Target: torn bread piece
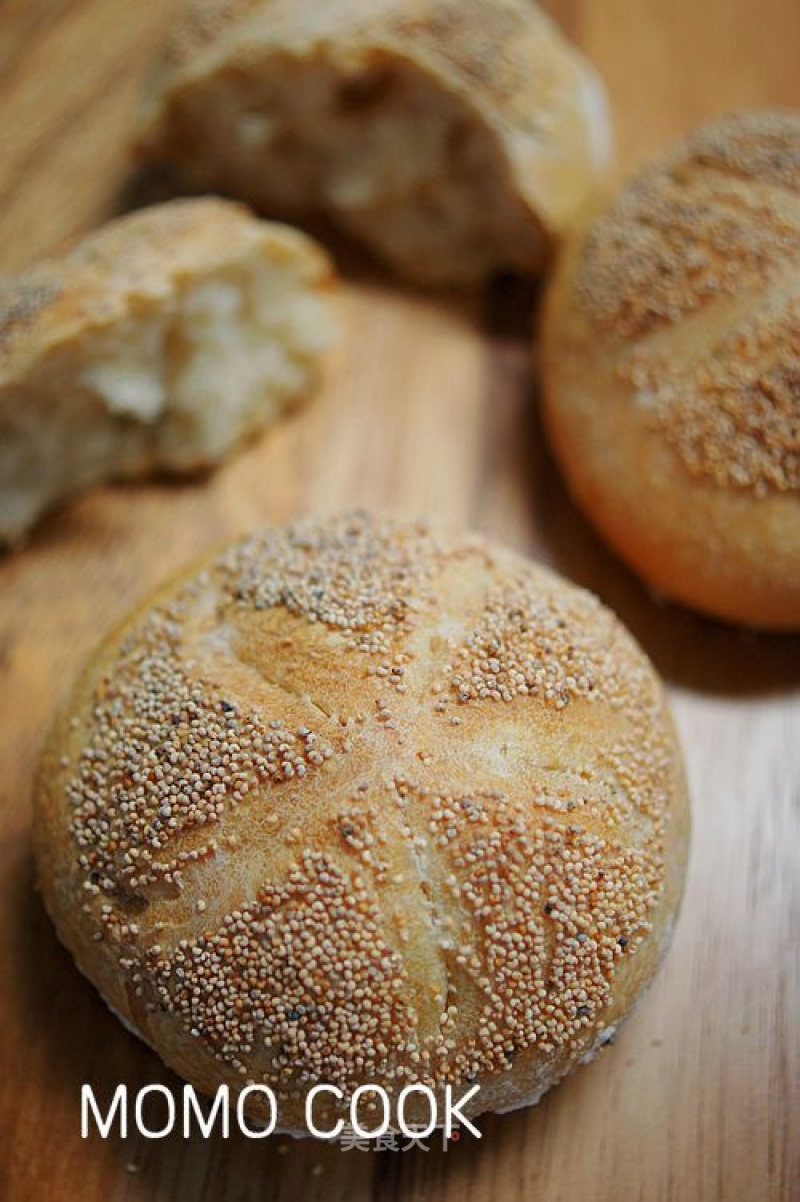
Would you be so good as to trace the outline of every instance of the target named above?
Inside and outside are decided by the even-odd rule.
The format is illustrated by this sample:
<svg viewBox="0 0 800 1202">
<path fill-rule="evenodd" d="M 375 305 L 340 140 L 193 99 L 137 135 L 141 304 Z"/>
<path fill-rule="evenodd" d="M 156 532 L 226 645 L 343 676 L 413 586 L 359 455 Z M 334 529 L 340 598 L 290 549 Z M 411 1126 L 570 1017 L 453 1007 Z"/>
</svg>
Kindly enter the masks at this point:
<svg viewBox="0 0 800 1202">
<path fill-rule="evenodd" d="M 544 266 L 550 249 L 605 171 L 609 154 L 610 130 L 604 89 L 596 73 L 532 0 L 314 0 L 185 0 L 147 106 L 139 142 L 145 155 L 173 162 L 193 184 L 244 199 L 265 213 L 292 217 L 323 215 L 402 275 L 429 285 L 471 283 L 506 268 L 536 275 Z"/>
<path fill-rule="evenodd" d="M 268 427 L 313 390 L 320 379 L 322 356 L 336 335 L 329 297 L 333 276 L 328 258 L 308 237 L 290 228 L 259 221 L 233 202 L 208 198 L 170 202 L 113 221 L 60 259 L 47 260 L 19 277 L 0 281 L 0 544 L 13 544 L 57 501 L 100 482 L 138 477 L 153 472 L 189 473 L 215 464 L 241 442 Z"/>
</svg>

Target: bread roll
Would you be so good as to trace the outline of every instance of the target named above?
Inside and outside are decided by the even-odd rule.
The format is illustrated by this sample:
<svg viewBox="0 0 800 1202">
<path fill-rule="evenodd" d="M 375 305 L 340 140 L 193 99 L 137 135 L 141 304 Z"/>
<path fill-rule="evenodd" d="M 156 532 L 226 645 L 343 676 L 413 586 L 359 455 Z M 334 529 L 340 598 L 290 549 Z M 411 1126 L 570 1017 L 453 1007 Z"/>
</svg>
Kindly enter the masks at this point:
<svg viewBox="0 0 800 1202">
<path fill-rule="evenodd" d="M 693 134 L 631 181 L 608 207 L 588 221 L 565 250 L 548 297 L 543 332 L 545 423 L 572 493 L 612 546 L 654 589 L 709 614 L 752 626 L 800 629 L 800 114 L 747 113 L 725 118 Z"/>
<path fill-rule="evenodd" d="M 269 426 L 317 385 L 322 354 L 334 331 L 327 297 L 332 274 L 327 258 L 308 238 L 291 229 L 259 222 L 233 203 L 205 199 L 165 204 L 113 221 L 60 259 L 42 263 L 20 276 L 0 281 L 0 544 L 18 541 L 42 513 L 64 497 L 103 481 L 136 477 L 156 471 L 187 472 L 212 465 L 244 439 Z"/>
<path fill-rule="evenodd" d="M 281 1126 L 302 1132 L 304 1097 L 314 1084 L 381 1083 L 393 1097 L 409 1082 L 481 1086 L 471 1113 L 529 1104 L 606 1041 L 652 975 L 669 941 L 682 890 L 688 835 L 687 801 L 681 760 L 661 684 L 648 660 L 617 620 L 595 598 L 509 551 L 478 539 L 356 513 L 262 531 L 161 591 L 102 642 L 56 722 L 44 752 L 35 793 L 35 843 L 41 891 L 61 938 L 116 1012 L 180 1074 L 203 1091 L 264 1081 L 279 1094 Z"/>
<path fill-rule="evenodd" d="M 142 150 L 173 161 L 197 184 L 247 200 L 266 213 L 292 216 L 324 214 L 403 275 L 431 285 L 470 282 L 503 268 L 539 272 L 552 237 L 559 234 L 606 165 L 609 133 L 604 91 L 594 72 L 531 0 L 257 0 L 188 0 L 169 44 L 144 118 Z"/>
</svg>

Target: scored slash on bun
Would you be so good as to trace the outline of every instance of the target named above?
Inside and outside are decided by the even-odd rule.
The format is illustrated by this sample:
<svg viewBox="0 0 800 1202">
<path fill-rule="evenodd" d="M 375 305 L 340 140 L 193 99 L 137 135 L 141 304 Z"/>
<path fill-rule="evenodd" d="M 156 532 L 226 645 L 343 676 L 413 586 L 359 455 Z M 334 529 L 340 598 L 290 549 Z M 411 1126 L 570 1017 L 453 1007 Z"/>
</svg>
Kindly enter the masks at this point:
<svg viewBox="0 0 800 1202">
<path fill-rule="evenodd" d="M 166 471 L 186 473 L 211 466 L 246 439 L 268 427 L 313 391 L 319 380 L 323 354 L 335 335 L 329 298 L 333 276 L 328 257 L 311 239 L 290 228 L 257 220 L 235 203 L 208 198 L 169 202 L 110 222 L 61 258 L 43 262 L 17 277 L 0 281 L 0 544 L 18 541 L 42 513 L 67 496 L 98 483 Z"/>
<path fill-rule="evenodd" d="M 457 284 L 477 280 L 502 268 L 540 272 L 554 237 L 558 237 L 606 168 L 610 137 L 604 90 L 594 71 L 532 0 L 314 0 L 255 0 L 231 5 L 227 0 L 189 0 L 171 37 L 146 110 L 140 141 L 143 153 L 172 161 L 195 184 L 244 199 L 267 213 L 290 217 L 324 214 L 403 275 L 430 284 Z"/>
<path fill-rule="evenodd" d="M 574 496 L 611 545 L 655 589 L 712 615 L 754 626 L 800 629 L 800 114 L 755 112 L 726 117 L 694 133 L 628 183 L 609 207 L 591 218 L 566 247 L 549 291 L 543 330 L 544 415 L 551 442 Z"/>
<path fill-rule="evenodd" d="M 113 1008 L 178 1072 L 203 1091 L 259 1080 L 277 1091 L 282 1126 L 302 1131 L 304 1094 L 314 1084 L 381 1084 L 394 1096 L 409 1082 L 481 1086 L 471 1114 L 531 1103 L 603 1042 L 649 980 L 668 942 L 683 888 L 689 813 L 681 760 L 661 685 L 650 663 L 614 616 L 593 597 L 539 566 L 474 536 L 444 535 L 423 525 L 353 513 L 259 532 L 160 592 L 103 641 L 54 725 L 42 759 L 35 795 L 35 843 L 40 886 L 61 938 Z"/>
</svg>

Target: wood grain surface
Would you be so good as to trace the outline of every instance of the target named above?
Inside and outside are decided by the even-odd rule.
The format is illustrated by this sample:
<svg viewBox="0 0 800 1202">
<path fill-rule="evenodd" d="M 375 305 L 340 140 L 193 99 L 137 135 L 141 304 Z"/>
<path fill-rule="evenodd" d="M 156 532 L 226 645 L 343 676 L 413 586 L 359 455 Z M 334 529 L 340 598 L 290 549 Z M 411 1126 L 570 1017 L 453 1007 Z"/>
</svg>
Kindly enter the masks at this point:
<svg viewBox="0 0 800 1202">
<path fill-rule="evenodd" d="M 204 483 L 100 489 L 47 521 L 24 551 L 0 562 L 0 1192 L 3 1202 L 201 1199 L 229 1202 L 391 1199 L 401 1202 L 634 1202 L 791 1202 L 800 1196 L 800 639 L 746 636 L 657 603 L 606 553 L 570 505 L 542 445 L 536 414 L 536 366 L 528 332 L 537 299 L 521 286 L 496 287 L 482 296 L 432 298 L 397 287 L 344 256 L 346 339 L 318 402 Z M 485 1138 L 400 1153 L 351 1151 L 286 1140 L 80 1140 L 79 1085 L 86 1080 L 105 1098 L 117 1082 L 179 1084 L 155 1057 L 122 1029 L 58 945 L 34 891 L 29 834 L 29 791 L 37 750 L 56 701 L 101 631 L 171 570 L 227 537 L 298 512 L 362 502 L 471 524 L 545 559 L 599 593 L 629 623 L 668 681 L 686 751 L 693 795 L 694 835 L 687 896 L 674 947 L 657 981 L 616 1043 L 532 1110 L 480 1122 Z M 0 10 L 0 262 L 8 270 L 50 251 L 143 194 L 127 160 L 126 141 L 149 58 L 171 14 L 159 0 L 3 0 Z M 621 170 L 626 170 L 699 119 L 742 105 L 800 105 L 800 3 L 790 0 L 552 0 L 549 8 L 598 65 L 611 89 Z M 167 185 L 149 180 L 151 196 Z"/>
</svg>

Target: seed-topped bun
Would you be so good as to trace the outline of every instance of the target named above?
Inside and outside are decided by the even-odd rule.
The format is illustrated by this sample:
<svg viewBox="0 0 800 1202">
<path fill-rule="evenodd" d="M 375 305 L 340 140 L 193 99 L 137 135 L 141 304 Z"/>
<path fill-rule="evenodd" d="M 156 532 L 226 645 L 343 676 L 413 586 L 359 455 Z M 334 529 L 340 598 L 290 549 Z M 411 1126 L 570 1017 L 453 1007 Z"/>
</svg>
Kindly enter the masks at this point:
<svg viewBox="0 0 800 1202">
<path fill-rule="evenodd" d="M 630 182 L 610 206 L 581 230 L 565 251 L 550 292 L 544 327 L 545 416 L 552 444 L 576 498 L 619 554 L 657 590 L 713 615 L 762 627 L 800 628 L 800 113 L 749 113 L 725 118 L 693 134 Z"/>
<path fill-rule="evenodd" d="M 279 1094 L 281 1125 L 302 1131 L 304 1097 L 312 1085 L 379 1083 L 395 1096 L 406 1083 L 481 1087 L 472 1113 L 529 1104 L 608 1038 L 653 973 L 668 943 L 682 890 L 689 827 L 684 775 L 662 687 L 649 661 L 613 615 L 591 596 L 514 553 L 471 536 L 444 537 L 423 526 L 350 514 L 257 533 L 158 594 L 102 643 L 56 723 L 43 756 L 35 800 L 35 837 L 40 887 L 62 939 L 113 1008 L 181 1074 L 202 1090 L 263 1081 Z"/>
<path fill-rule="evenodd" d="M 173 161 L 195 184 L 248 200 L 266 213 L 292 217 L 323 214 L 403 275 L 432 284 L 471 282 L 504 267 L 538 273 L 554 236 L 558 236 L 604 171 L 610 146 L 605 93 L 594 71 L 532 0 L 413 0 L 185 0 L 144 118 L 141 141 L 144 152 Z"/>
</svg>

